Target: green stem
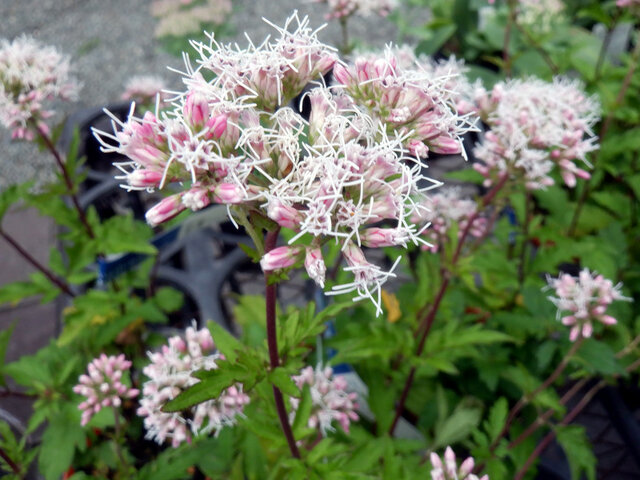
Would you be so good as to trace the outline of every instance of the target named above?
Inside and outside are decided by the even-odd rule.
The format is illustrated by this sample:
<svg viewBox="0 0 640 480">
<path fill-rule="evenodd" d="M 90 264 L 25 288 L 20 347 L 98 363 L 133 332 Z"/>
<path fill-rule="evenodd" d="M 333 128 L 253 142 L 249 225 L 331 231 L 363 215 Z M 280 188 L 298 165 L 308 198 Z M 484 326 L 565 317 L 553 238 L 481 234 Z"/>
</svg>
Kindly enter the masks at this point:
<svg viewBox="0 0 640 480">
<path fill-rule="evenodd" d="M 341 44 L 339 50 L 342 55 L 348 55 L 351 51 L 349 44 L 348 23 L 348 16 L 342 16 L 339 20 L 340 25 L 341 29 Z"/>
<path fill-rule="evenodd" d="M 114 417 L 114 422 L 115 436 L 114 441 L 116 453 L 118 460 L 123 471 L 127 471 L 128 463 L 123 454 L 121 447 L 122 431 L 118 409 L 115 407 L 113 407 Z"/>
</svg>

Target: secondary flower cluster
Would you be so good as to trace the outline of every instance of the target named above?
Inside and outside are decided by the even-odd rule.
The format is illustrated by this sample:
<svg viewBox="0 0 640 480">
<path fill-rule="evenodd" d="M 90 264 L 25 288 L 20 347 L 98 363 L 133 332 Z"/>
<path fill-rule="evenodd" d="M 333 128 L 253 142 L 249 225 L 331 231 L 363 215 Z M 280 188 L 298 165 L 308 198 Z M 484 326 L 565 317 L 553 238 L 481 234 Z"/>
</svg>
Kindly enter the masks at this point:
<svg viewBox="0 0 640 480">
<path fill-rule="evenodd" d="M 587 154 L 598 148 L 592 128 L 599 118 L 599 106 L 593 97 L 587 97 L 578 81 L 573 81 L 563 78 L 556 78 L 550 83 L 533 78 L 525 80 L 514 80 L 498 83 L 490 92 L 478 87 L 475 100 L 481 117 L 489 128 L 482 143 L 474 149 L 475 156 L 483 162 L 474 164 L 474 168 L 485 177 L 485 186 L 491 186 L 501 174 L 505 173 L 522 180 L 528 189 L 542 189 L 555 183 L 549 173 L 557 166 L 565 183 L 570 187 L 575 187 L 577 177 L 588 179 L 590 174 L 575 164 L 578 160 L 588 165 Z"/>
<path fill-rule="evenodd" d="M 246 49 L 228 45 L 193 43 L 200 56 L 196 70 L 188 63 L 184 80 L 188 90 L 177 99 L 170 111 L 154 115 L 148 111 L 142 119 L 131 116 L 114 135 L 96 131 L 105 151 L 119 152 L 131 160 L 117 165 L 124 172 L 125 188 L 161 188 L 170 183 L 179 185 L 178 191 L 147 211 L 147 222 L 156 226 L 186 209 L 199 210 L 214 202 L 238 207 L 234 211 L 266 217 L 295 233 L 289 245 L 266 254 L 261 263 L 265 270 L 276 270 L 304 262 L 309 275 L 322 287 L 326 268 L 321 248 L 329 239 L 339 243 L 355 282 L 337 287 L 333 293 L 356 291 L 359 298 L 371 298 L 379 308 L 380 285 L 392 274 L 367 261 L 360 247 L 378 247 L 422 242 L 418 228 L 409 220 L 423 209 L 424 192 L 439 183 L 425 177 L 423 158 L 429 153 L 461 153 L 460 136 L 471 127 L 455 113 L 455 102 L 447 86 L 451 76 L 440 76 L 422 70 L 401 69 L 390 49 L 381 57 L 360 57 L 350 66 L 339 64 L 332 48 L 320 43 L 306 20 L 293 15 L 276 38 Z M 321 83 L 306 93 L 312 105 L 308 121 L 287 105 L 313 80 L 318 80 L 333 67 L 337 84 L 329 88 Z"/>
<path fill-rule="evenodd" d="M 310 366 L 303 369 L 299 375 L 292 378 L 301 391 L 305 385 L 309 385 L 312 403 L 312 408 L 308 423 L 309 428 L 319 428 L 323 436 L 328 431 L 335 431 L 331 423 L 335 420 L 340 424 L 344 431 L 348 433 L 350 422 L 360 419 L 355 411 L 359 406 L 356 402 L 357 394 L 353 393 L 347 393 L 347 383 L 343 376 L 333 377 L 333 370 L 329 367 L 322 368 L 319 364 L 315 369 Z M 295 418 L 295 413 L 299 407 L 300 399 L 291 397 L 292 417 Z"/>
<path fill-rule="evenodd" d="M 161 37 L 171 35 L 176 36 L 180 36 L 191 33 L 200 33 L 202 29 L 201 25 L 208 23 L 215 25 L 222 25 L 232 12 L 232 4 L 231 0 L 207 0 L 203 2 L 194 2 L 194 0 L 155 0 L 151 5 L 151 12 L 153 16 L 158 18 L 159 20 L 155 30 L 155 37 Z"/>
<path fill-rule="evenodd" d="M 191 375 L 196 370 L 209 370 L 217 368 L 216 361 L 221 356 L 215 352 L 214 342 L 208 329 L 195 330 L 192 326 L 186 329 L 184 340 L 181 336 L 172 336 L 159 352 L 149 352 L 150 364 L 142 370 L 149 379 L 143 386 L 142 396 L 137 414 L 144 417 L 144 424 L 147 431 L 146 438 L 153 439 L 160 444 L 170 439 L 173 447 L 177 447 L 183 442 L 191 440 L 192 436 L 212 432 L 218 433 L 223 427 L 235 424 L 237 415 L 242 415 L 243 408 L 249 401 L 249 397 L 243 393 L 241 385 L 229 387 L 221 393 L 219 397 L 196 405 L 185 412 L 175 413 L 166 413 L 161 410 L 166 403 L 176 397 L 185 390 L 200 381 Z"/>
<path fill-rule="evenodd" d="M 424 211 L 420 220 L 430 222 L 430 227 L 425 231 L 425 235 L 433 244 L 429 247 L 433 252 L 438 251 L 439 246 L 449 241 L 448 233 L 453 225 L 457 225 L 459 237 L 467 227 L 469 218 L 475 217 L 468 233 L 477 238 L 484 236 L 487 226 L 487 221 L 485 217 L 476 217 L 477 207 L 476 201 L 463 197 L 460 187 L 449 187 L 440 189 L 435 193 L 427 197 L 425 204 L 428 210 Z"/>
<path fill-rule="evenodd" d="M 367 17 L 373 13 L 385 17 L 397 6 L 397 0 L 315 0 L 316 3 L 327 3 L 330 10 L 325 16 L 326 19 L 336 19 L 345 18 L 356 14 L 363 17 Z"/>
<path fill-rule="evenodd" d="M 622 284 L 613 285 L 611 281 L 598 274 L 587 269 L 583 269 L 576 278 L 568 274 L 561 274 L 557 279 L 548 277 L 548 286 L 554 289 L 557 297 L 548 297 L 558 308 L 558 319 L 563 311 L 571 313 L 561 318 L 563 324 L 571 327 L 570 340 L 574 341 L 581 337 L 589 338 L 593 331 L 593 322 L 598 321 L 606 325 L 614 325 L 618 321 L 613 317 L 606 314 L 608 306 L 615 300 L 630 300 L 621 294 Z"/>
<path fill-rule="evenodd" d="M 431 453 L 430 458 L 432 467 L 431 474 L 432 480 L 489 480 L 489 476 L 485 475 L 479 477 L 472 473 L 475 463 L 473 457 L 469 457 L 463 461 L 458 468 L 455 454 L 451 448 L 447 446 L 444 456 L 444 464 L 438 455 L 434 452 Z"/>
<path fill-rule="evenodd" d="M 136 397 L 139 391 L 126 385 L 123 381 L 123 376 L 131 366 L 131 362 L 125 359 L 124 355 L 114 356 L 107 356 L 103 354 L 88 364 L 87 373 L 79 376 L 79 383 L 72 389 L 76 393 L 87 398 L 77 406 L 82 412 L 81 425 L 87 425 L 92 417 L 103 408 L 112 407 L 119 407 L 124 399 Z"/>
<path fill-rule="evenodd" d="M 121 96 L 121 100 L 130 100 L 142 105 L 152 106 L 155 104 L 157 96 L 162 95 L 162 91 L 167 88 L 165 81 L 160 77 L 149 75 L 140 75 L 129 78 L 125 86 L 125 90 Z M 162 107 L 162 96 L 160 100 Z"/>
<path fill-rule="evenodd" d="M 44 104 L 55 99 L 72 100 L 76 98 L 80 86 L 69 74 L 69 58 L 59 53 L 54 47 L 44 46 L 30 37 L 22 36 L 10 42 L 4 39 L 0 40 L 0 122 L 7 128 L 11 130 L 13 138 L 30 140 L 34 139 L 36 127 L 48 134 L 49 129 L 45 120 L 54 114 L 46 109 Z"/>
</svg>

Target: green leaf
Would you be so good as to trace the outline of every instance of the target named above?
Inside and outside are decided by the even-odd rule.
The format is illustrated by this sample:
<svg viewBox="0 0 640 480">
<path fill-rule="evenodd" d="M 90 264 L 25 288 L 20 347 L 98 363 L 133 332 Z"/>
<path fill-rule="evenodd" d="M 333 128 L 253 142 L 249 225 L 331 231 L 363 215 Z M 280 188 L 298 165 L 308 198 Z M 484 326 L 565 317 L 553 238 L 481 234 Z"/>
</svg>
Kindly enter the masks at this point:
<svg viewBox="0 0 640 480">
<path fill-rule="evenodd" d="M 432 55 L 439 50 L 442 46 L 456 31 L 456 25 L 452 24 L 445 24 L 431 30 L 428 38 L 419 42 L 415 50 L 416 54 Z"/>
<path fill-rule="evenodd" d="M 194 373 L 195 378 L 200 378 L 200 382 L 188 388 L 166 404 L 161 410 L 168 413 L 181 411 L 208 400 L 216 398 L 220 395 L 223 390 L 236 383 L 242 383 L 247 390 L 253 385 L 259 372 L 247 368 L 243 365 L 236 363 L 231 363 L 227 360 L 217 362 L 219 368 L 212 370 L 207 370 Z"/>
<path fill-rule="evenodd" d="M 80 425 L 80 413 L 74 405 L 68 405 L 60 414 L 52 416 L 42 438 L 38 462 L 40 471 L 44 476 L 46 480 L 58 480 L 63 473 L 71 466 L 76 448 L 85 446 L 85 434 L 84 430 Z"/>
<path fill-rule="evenodd" d="M 4 377 L 4 369 L 6 358 L 6 353 L 9 342 L 14 329 L 16 325 L 16 322 L 14 322 L 6 329 L 0 332 L 0 386 L 6 386 L 6 381 Z"/>
<path fill-rule="evenodd" d="M 308 421 L 312 411 L 313 403 L 309 385 L 305 384 L 302 390 L 302 395 L 295 417 L 292 427 L 294 434 L 294 436 L 299 437 L 301 430 L 307 427 Z"/>
<path fill-rule="evenodd" d="M 477 184 L 482 184 L 484 178 L 479 172 L 474 169 L 470 168 L 465 168 L 465 169 L 449 172 L 444 175 L 445 178 L 455 180 Z"/>
<path fill-rule="evenodd" d="M 581 360 L 587 369 L 592 373 L 596 373 L 606 375 L 620 374 L 625 375 L 626 371 L 619 362 L 613 349 L 605 343 L 592 338 L 585 340 L 576 355 L 576 359 Z"/>
<path fill-rule="evenodd" d="M 298 397 L 301 394 L 295 383 L 292 379 L 290 374 L 282 367 L 277 367 L 277 368 L 268 373 L 267 376 L 268 381 L 280 389 L 285 395 Z"/>
<path fill-rule="evenodd" d="M 436 426 L 435 433 L 435 437 L 431 448 L 435 449 L 461 441 L 470 434 L 472 430 L 478 426 L 481 418 L 481 410 L 478 408 L 468 408 L 460 405 L 450 416 L 442 421 Z"/>
<path fill-rule="evenodd" d="M 181 307 L 184 301 L 184 295 L 179 291 L 170 287 L 161 287 L 155 292 L 154 298 L 159 308 L 168 313 L 176 311 Z"/>
<path fill-rule="evenodd" d="M 575 425 L 563 426 L 558 425 L 556 429 L 557 440 L 564 450 L 570 466 L 572 480 L 580 480 L 582 473 L 586 473 L 588 480 L 595 480 L 596 476 L 596 459 L 593 452 L 593 446 L 589 443 L 584 426 Z"/>
<path fill-rule="evenodd" d="M 22 198 L 27 195 L 29 190 L 32 186 L 34 182 L 30 181 L 25 183 L 12 185 L 0 191 L 0 225 L 2 220 L 2 219 L 11 206 L 17 203 Z"/>
<path fill-rule="evenodd" d="M 232 335 L 223 327 L 218 323 L 210 321 L 207 325 L 211 333 L 217 348 L 225 357 L 228 362 L 235 362 L 237 358 L 237 353 L 235 352 L 241 351 L 246 348 Z"/>
<path fill-rule="evenodd" d="M 502 430 L 506 421 L 508 410 L 508 403 L 506 398 L 502 397 L 498 399 L 490 410 L 488 419 L 484 423 L 485 430 L 489 436 L 489 439 L 493 442 L 498 436 Z"/>
</svg>

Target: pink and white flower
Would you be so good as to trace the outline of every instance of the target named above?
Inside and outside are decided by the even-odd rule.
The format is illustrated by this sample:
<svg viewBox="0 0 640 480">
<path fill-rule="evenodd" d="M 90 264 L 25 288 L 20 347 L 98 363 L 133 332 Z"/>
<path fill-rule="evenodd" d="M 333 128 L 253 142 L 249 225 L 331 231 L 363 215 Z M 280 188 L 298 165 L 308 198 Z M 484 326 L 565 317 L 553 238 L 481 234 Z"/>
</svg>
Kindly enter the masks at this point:
<svg viewBox="0 0 640 480">
<path fill-rule="evenodd" d="M 0 123 L 12 131 L 12 138 L 31 140 L 35 137 L 36 127 L 47 134 L 50 130 L 45 121 L 55 113 L 44 105 L 54 100 L 76 100 L 80 85 L 70 75 L 70 58 L 59 53 L 54 47 L 42 45 L 31 37 L 21 36 L 11 41 L 0 39 Z"/>
<path fill-rule="evenodd" d="M 611 281 L 585 268 L 580 272 L 578 277 L 574 277 L 568 274 L 562 274 L 557 278 L 548 278 L 548 288 L 553 288 L 557 297 L 548 297 L 558 308 L 557 316 L 564 325 L 571 327 L 570 340 L 575 341 L 580 337 L 586 338 L 591 337 L 593 330 L 593 322 L 597 321 L 605 325 L 613 325 L 617 323 L 616 319 L 606 313 L 608 307 L 613 301 L 620 300 L 631 301 L 631 299 L 623 296 L 621 292 L 622 284 L 613 285 Z M 562 312 L 569 312 L 569 315 L 562 316 Z"/>
<path fill-rule="evenodd" d="M 104 353 L 90 362 L 87 367 L 87 373 L 79 376 L 79 383 L 72 389 L 76 393 L 87 398 L 77 406 L 82 412 L 81 426 L 86 426 L 92 417 L 102 409 L 112 407 L 116 408 L 120 407 L 125 399 L 134 398 L 139 394 L 139 390 L 126 385 L 124 376 L 131 366 L 131 362 L 125 359 L 125 355 L 113 356 L 106 356 Z"/>
<path fill-rule="evenodd" d="M 215 399 L 206 401 L 179 413 L 166 413 L 161 410 L 167 402 L 175 398 L 183 391 L 200 381 L 191 374 L 198 370 L 210 370 L 218 368 L 216 362 L 221 356 L 215 350 L 215 344 L 208 329 L 197 330 L 193 327 L 187 327 L 185 337 L 175 336 L 168 339 L 168 344 L 163 346 L 160 351 L 147 353 L 151 363 L 142 370 L 149 379 L 143 386 L 142 396 L 137 414 L 144 417 L 144 424 L 147 431 L 146 438 L 152 439 L 161 444 L 169 439 L 174 448 L 185 442 L 190 442 L 193 436 L 212 433 L 218 434 L 221 429 L 235 424 L 238 415 L 242 415 L 243 408 L 249 401 L 249 397 L 242 391 L 242 385 L 231 386 L 225 390 Z"/>
<path fill-rule="evenodd" d="M 538 79 L 514 80 L 497 84 L 490 93 L 478 86 L 475 100 L 481 117 L 489 127 L 482 143 L 475 148 L 474 154 L 482 162 L 473 165 L 485 178 L 484 186 L 491 186 L 504 172 L 523 183 L 529 189 L 543 189 L 554 183 L 551 172 L 557 166 L 565 183 L 570 187 L 575 186 L 577 177 L 586 179 L 590 177 L 589 173 L 575 164 L 578 160 L 589 166 L 587 155 L 598 148 L 592 128 L 599 119 L 599 106 L 594 98 L 586 96 L 579 82 L 557 77 L 550 83 Z"/>
<path fill-rule="evenodd" d="M 444 462 L 434 451 L 430 455 L 430 460 L 432 468 L 431 473 L 432 480 L 489 480 L 488 474 L 480 477 L 472 473 L 475 463 L 473 457 L 468 457 L 458 466 L 455 454 L 449 445 L 444 452 Z"/>
<path fill-rule="evenodd" d="M 311 413 L 308 422 L 308 427 L 319 429 L 323 436 L 336 430 L 332 423 L 336 420 L 345 432 L 349 432 L 350 423 L 359 419 L 356 411 L 358 407 L 356 393 L 347 393 L 347 381 L 341 376 L 334 376 L 332 368 L 317 365 L 315 369 L 310 366 L 304 368 L 299 375 L 292 377 L 299 389 L 309 386 L 312 403 Z M 300 403 L 300 399 L 293 397 L 289 399 L 292 406 L 292 421 Z"/>
</svg>

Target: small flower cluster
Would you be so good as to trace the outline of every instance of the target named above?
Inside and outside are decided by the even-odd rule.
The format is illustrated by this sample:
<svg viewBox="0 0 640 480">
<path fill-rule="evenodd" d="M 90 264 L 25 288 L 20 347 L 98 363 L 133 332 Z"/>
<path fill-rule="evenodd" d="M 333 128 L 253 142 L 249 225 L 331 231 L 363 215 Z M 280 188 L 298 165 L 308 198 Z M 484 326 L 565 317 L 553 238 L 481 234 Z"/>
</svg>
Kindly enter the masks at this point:
<svg viewBox="0 0 640 480">
<path fill-rule="evenodd" d="M 630 9 L 640 8 L 640 0 L 616 0 L 616 5 L 621 8 L 632 8 Z"/>
<path fill-rule="evenodd" d="M 82 411 L 81 426 L 88 424 L 92 417 L 103 408 L 112 407 L 119 407 L 124 399 L 136 397 L 140 391 L 129 387 L 123 383 L 123 376 L 131 366 L 131 362 L 125 359 L 124 355 L 114 356 L 107 356 L 103 353 L 100 357 L 96 358 L 89 363 L 87 369 L 88 374 L 84 374 L 79 377 L 79 383 L 72 389 L 76 393 L 87 398 L 77 406 Z"/>
<path fill-rule="evenodd" d="M 442 244 L 448 241 L 448 232 L 453 225 L 457 225 L 459 237 L 467 227 L 468 221 L 471 217 L 475 217 L 468 233 L 478 239 L 486 233 L 487 225 L 486 217 L 476 217 L 477 205 L 475 201 L 463 197 L 460 187 L 446 187 L 438 190 L 435 194 L 427 196 L 425 204 L 428 210 L 423 213 L 420 220 L 424 222 L 430 222 L 430 228 L 425 231 L 425 235 L 433 242 L 429 249 L 436 252 Z"/>
<path fill-rule="evenodd" d="M 333 370 L 329 367 L 322 368 L 319 364 L 315 369 L 310 366 L 303 369 L 299 375 L 292 378 L 301 391 L 305 385 L 309 386 L 313 405 L 308 423 L 309 428 L 319 428 L 322 434 L 326 435 L 327 431 L 335 431 L 331 423 L 335 420 L 340 424 L 344 431 L 348 433 L 350 423 L 359 419 L 355 410 L 359 407 L 356 402 L 357 394 L 346 392 L 347 386 L 346 380 L 341 376 L 333 377 Z M 299 407 L 300 399 L 296 398 L 290 398 L 293 410 L 292 415 L 295 419 L 295 413 Z"/>
<path fill-rule="evenodd" d="M 237 415 L 242 415 L 243 408 L 249 402 L 249 398 L 242 390 L 242 385 L 229 387 L 221 393 L 219 397 L 199 404 L 191 408 L 187 412 L 173 413 L 166 413 L 161 410 L 166 403 L 176 397 L 184 390 L 199 382 L 191 373 L 201 369 L 209 370 L 217 368 L 216 361 L 221 356 L 215 352 L 214 342 L 208 329 L 195 330 L 192 326 L 186 329 L 185 338 L 178 336 L 171 337 L 159 352 L 149 352 L 150 364 L 142 370 L 149 379 L 143 386 L 142 398 L 137 413 L 144 418 L 144 424 L 147 431 L 146 438 L 153 439 L 160 444 L 170 439 L 173 447 L 177 447 L 184 441 L 190 442 L 193 436 L 213 432 L 218 433 L 223 427 L 235 425 Z"/>
<path fill-rule="evenodd" d="M 162 91 L 167 88 L 165 81 L 160 77 L 148 75 L 140 75 L 129 78 L 125 86 L 125 90 L 120 98 L 123 100 L 130 100 L 142 105 L 151 106 L 155 103 L 158 95 L 162 95 Z M 163 104 L 161 96 L 159 100 L 161 105 Z"/>
<path fill-rule="evenodd" d="M 429 152 L 445 154 L 463 153 L 460 136 L 472 128 L 463 117 L 458 116 L 455 109 L 455 93 L 447 89 L 451 75 L 439 75 L 419 68 L 411 69 L 404 69 L 400 67 L 392 49 L 388 49 L 383 56 L 363 56 L 356 59 L 353 65 L 349 66 L 338 64 L 334 67 L 334 76 L 348 95 L 357 103 L 365 107 L 371 116 L 379 118 L 390 137 L 400 139 L 407 150 L 416 157 L 427 157 Z"/>
<path fill-rule="evenodd" d="M 327 20 L 345 18 L 355 15 L 366 17 L 374 13 L 385 18 L 393 9 L 397 7 L 397 0 L 315 0 L 316 3 L 326 3 L 331 11 L 324 16 Z"/>
<path fill-rule="evenodd" d="M 482 119 L 489 127 L 483 141 L 474 151 L 475 155 L 482 162 L 474 164 L 474 168 L 485 177 L 484 186 L 490 186 L 504 173 L 523 180 L 527 189 L 543 189 L 555 183 L 549 174 L 557 166 L 566 185 L 573 188 L 576 184 L 576 176 L 587 180 L 591 175 L 574 163 L 579 160 L 588 165 L 587 154 L 598 148 L 592 128 L 599 118 L 599 106 L 594 98 L 586 96 L 579 82 L 556 77 L 551 84 L 534 78 L 526 80 L 513 80 L 499 83 L 489 92 L 482 88 L 478 88 L 475 101 Z"/>
<path fill-rule="evenodd" d="M 10 42 L 4 39 L 0 40 L 0 122 L 7 128 L 12 130 L 12 138 L 31 140 L 35 137 L 36 128 L 48 134 L 49 130 L 45 120 L 53 115 L 53 111 L 45 109 L 44 103 L 55 99 L 74 100 L 77 96 L 79 85 L 69 74 L 70 67 L 69 58 L 61 54 L 53 47 L 42 45 L 30 37 L 22 36 Z"/>
<path fill-rule="evenodd" d="M 192 33 L 200 33 L 202 24 L 222 25 L 226 20 L 232 11 L 232 4 L 231 0 L 208 0 L 194 4 L 194 0 L 155 0 L 151 5 L 151 12 L 153 16 L 159 19 L 155 32 L 155 37 L 171 36 L 180 36 Z"/>
<path fill-rule="evenodd" d="M 472 473 L 475 463 L 473 457 L 469 457 L 463 461 L 458 468 L 455 454 L 451 448 L 447 446 L 444 456 L 444 464 L 438 455 L 434 452 L 431 453 L 430 458 L 432 467 L 431 474 L 432 480 L 489 480 L 488 474 L 480 477 Z"/>
<path fill-rule="evenodd" d="M 557 297 L 548 297 L 558 308 L 557 315 L 559 319 L 562 311 L 571 313 L 561 318 L 563 324 L 571 327 L 570 340 L 574 341 L 581 337 L 587 338 L 591 336 L 593 331 L 593 322 L 598 321 L 605 325 L 614 325 L 618 321 L 613 317 L 606 314 L 608 306 L 615 300 L 631 300 L 621 294 L 622 284 L 613 285 L 611 281 L 598 274 L 587 269 L 583 269 L 577 278 L 567 274 L 561 274 L 557 279 L 548 277 L 548 288 L 553 288 Z"/>
<path fill-rule="evenodd" d="M 424 193 L 440 183 L 423 176 L 425 165 L 422 160 L 429 153 L 461 153 L 460 136 L 470 128 L 467 120 L 456 115 L 454 99 L 447 86 L 451 76 L 400 68 L 390 48 L 383 57 L 359 57 L 352 66 L 339 64 L 333 49 L 319 42 L 306 20 L 293 15 L 275 38 L 245 49 L 230 45 L 193 43 L 200 56 L 196 70 L 188 62 L 184 80 L 188 90 L 176 98 L 172 110 L 155 115 L 148 111 L 142 119 L 131 116 L 114 135 L 96 131 L 105 152 L 118 152 L 131 160 L 117 164 L 129 189 L 163 188 L 167 184 L 181 185 L 178 191 L 147 211 L 146 220 L 154 226 L 187 209 L 200 210 L 213 202 L 233 206 L 236 218 L 243 214 L 260 215 L 295 233 L 288 245 L 266 253 L 261 263 L 265 272 L 304 263 L 307 271 L 320 287 L 324 285 L 326 267 L 321 249 L 329 239 L 339 243 L 355 282 L 333 288 L 333 294 L 357 291 L 357 298 L 370 298 L 380 311 L 380 287 L 392 274 L 367 261 L 361 248 L 424 243 L 420 230 L 409 220 L 423 209 Z M 310 99 L 311 111 L 308 121 L 287 105 L 312 81 L 321 79 L 332 67 L 338 84 L 328 87 L 321 82 L 305 94 Z"/>
<path fill-rule="evenodd" d="M 518 5 L 518 13 L 517 22 L 536 32 L 542 33 L 546 33 L 550 31 L 555 23 L 561 16 L 565 7 L 564 2 L 560 0 L 519 0 Z"/>
</svg>

